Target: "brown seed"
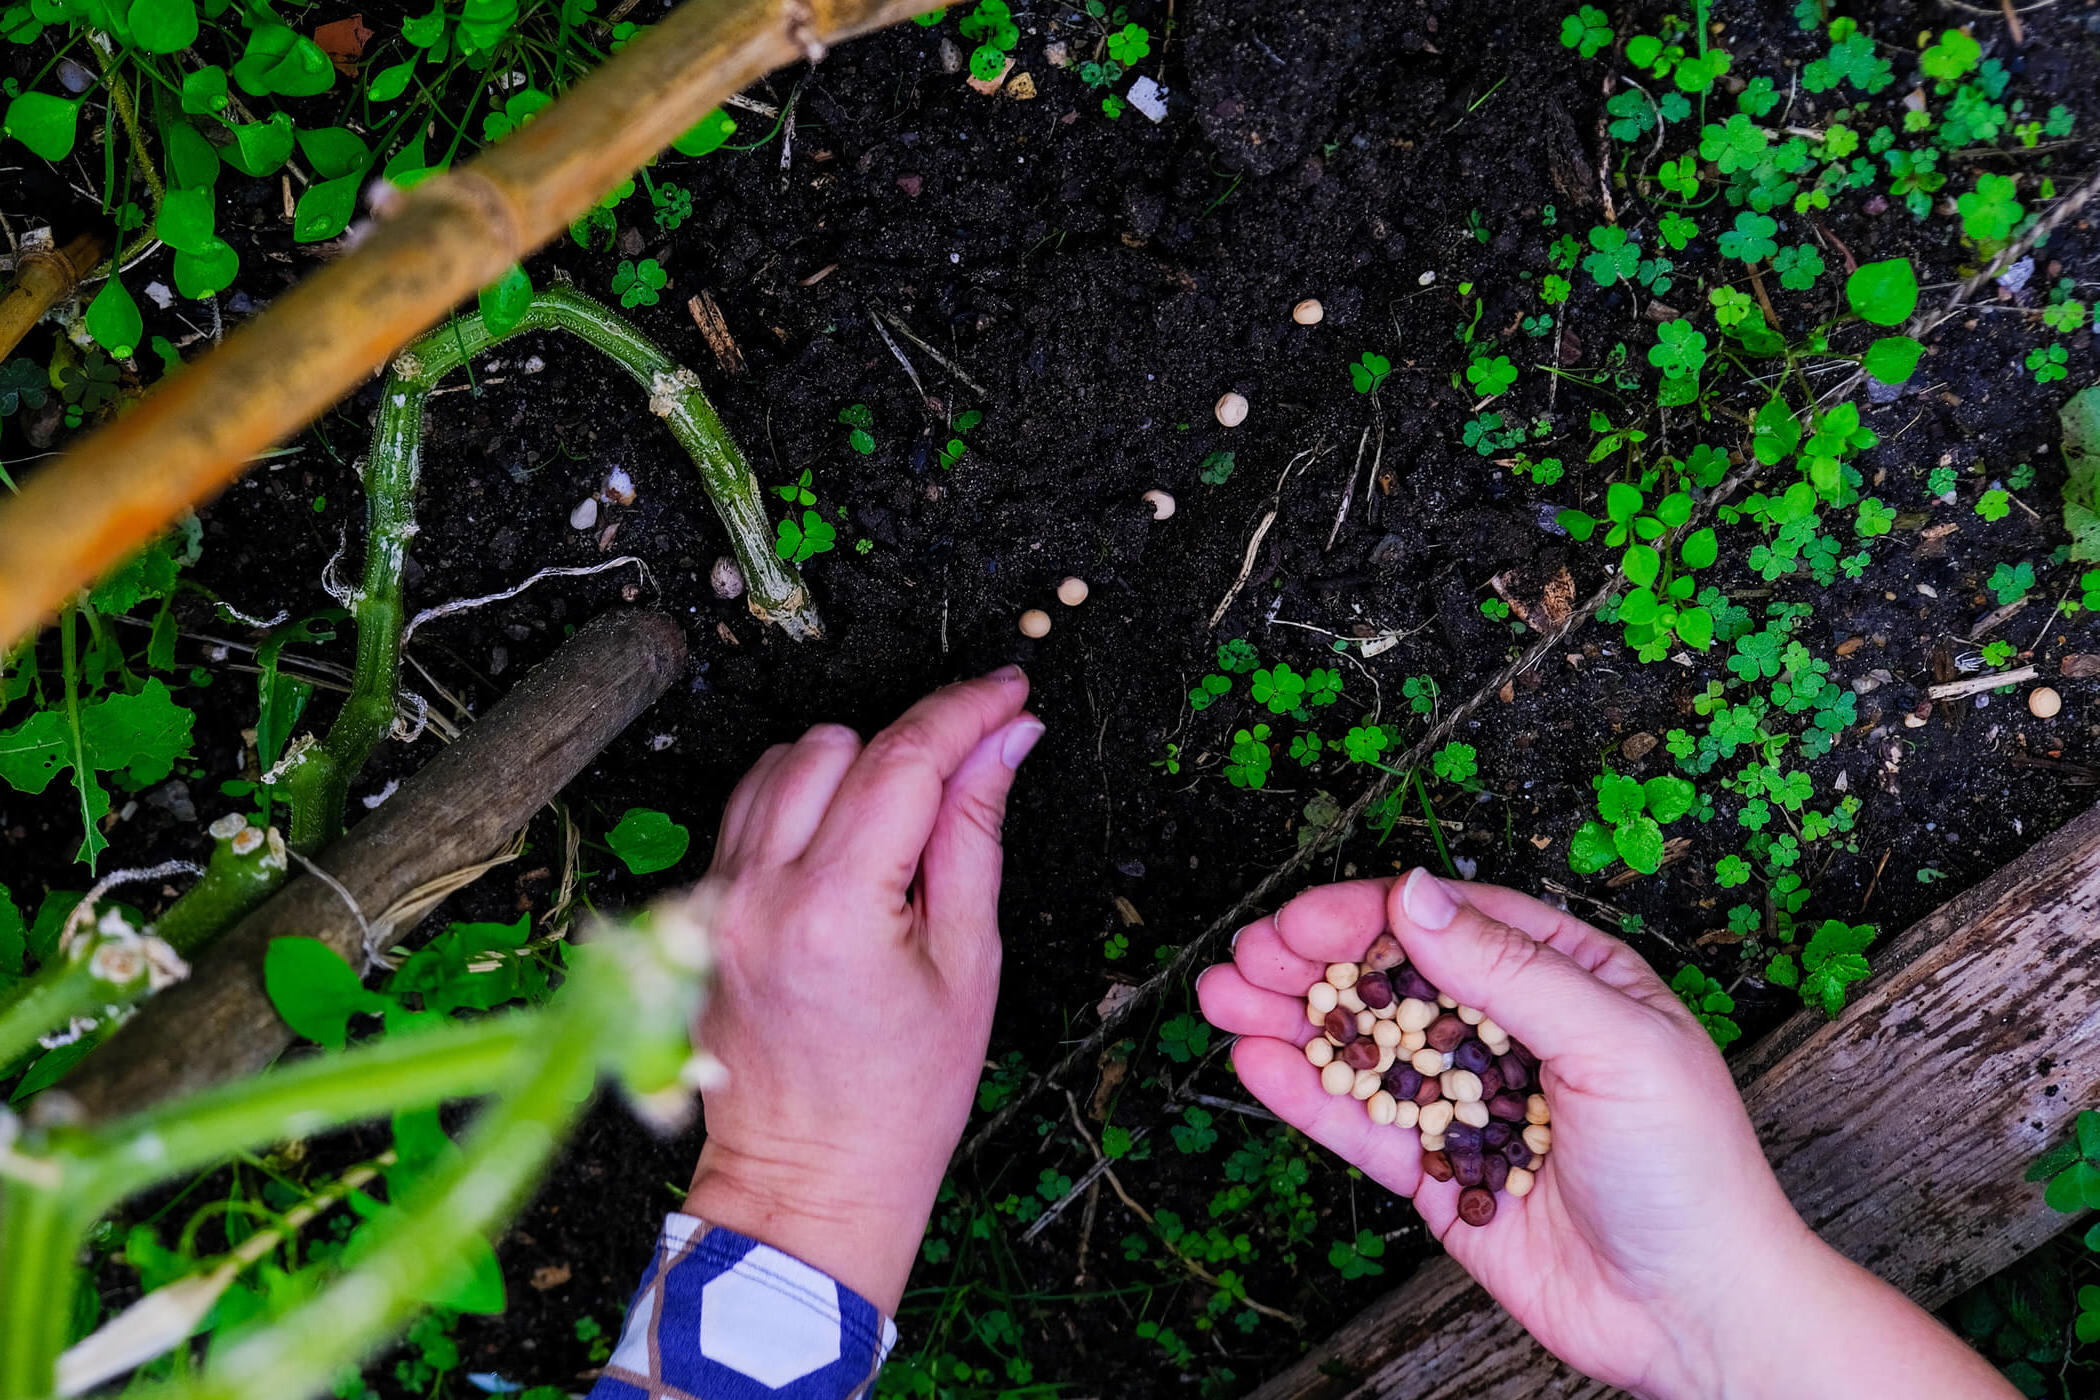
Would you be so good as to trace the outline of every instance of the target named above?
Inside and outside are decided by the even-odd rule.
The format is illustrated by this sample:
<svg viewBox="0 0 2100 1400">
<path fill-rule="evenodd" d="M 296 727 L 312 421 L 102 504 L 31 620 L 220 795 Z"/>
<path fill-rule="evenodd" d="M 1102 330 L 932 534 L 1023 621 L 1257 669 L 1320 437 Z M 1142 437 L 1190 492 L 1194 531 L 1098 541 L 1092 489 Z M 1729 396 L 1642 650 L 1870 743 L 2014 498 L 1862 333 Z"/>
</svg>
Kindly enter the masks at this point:
<svg viewBox="0 0 2100 1400">
<path fill-rule="evenodd" d="M 1426 1175 L 1437 1181 L 1450 1181 L 1454 1174 L 1453 1166 L 1449 1158 L 1443 1151 L 1425 1151 L 1422 1160 L 1423 1169 Z"/>
<path fill-rule="evenodd" d="M 1467 1026 L 1456 1015 L 1448 1014 L 1440 1016 L 1427 1027 L 1427 1040 L 1429 1047 L 1441 1053 L 1451 1053 L 1467 1035 Z"/>
<path fill-rule="evenodd" d="M 1412 1100 L 1424 1082 L 1424 1076 L 1407 1064 L 1397 1064 L 1385 1074 L 1384 1081 L 1386 1089 L 1394 1094 L 1396 1099 Z"/>
<path fill-rule="evenodd" d="M 1524 1121 L 1525 1113 L 1525 1102 L 1521 1095 L 1505 1091 L 1491 1097 L 1487 1102 L 1490 1115 L 1494 1118 L 1512 1123 L 1520 1123 Z"/>
<path fill-rule="evenodd" d="M 1513 1052 L 1497 1056 L 1496 1066 L 1502 1077 L 1504 1085 L 1507 1089 L 1521 1093 L 1530 1087 L 1531 1079 L 1528 1068 Z"/>
<path fill-rule="evenodd" d="M 1350 1042 L 1343 1047 L 1337 1057 L 1355 1070 L 1367 1070 L 1373 1068 L 1380 1056 L 1380 1048 L 1372 1039 L 1360 1038 Z"/>
<path fill-rule="evenodd" d="M 1458 1212 L 1460 1219 L 1470 1226 L 1483 1227 L 1492 1221 L 1496 1213 L 1497 1206 L 1494 1194 L 1481 1186 L 1472 1186 L 1463 1191 L 1459 1197 Z"/>
<path fill-rule="evenodd" d="M 1480 1071 L 1478 1076 L 1481 1082 L 1482 1102 L 1491 1099 L 1503 1089 L 1501 1073 L 1497 1067 L 1491 1065 L 1484 1070 Z"/>
<path fill-rule="evenodd" d="M 1356 984 L 1355 990 L 1366 1006 L 1376 1010 L 1392 1006 L 1395 1000 L 1389 979 L 1381 973 L 1367 972 L 1362 975 Z"/>
<path fill-rule="evenodd" d="M 1439 1101 L 1442 1095 L 1436 1078 L 1432 1076 L 1424 1076 L 1413 1098 L 1418 1105 L 1427 1107 Z"/>
<path fill-rule="evenodd" d="M 1398 940 L 1389 931 L 1378 935 L 1373 941 L 1362 962 L 1363 969 L 1367 972 L 1384 972 L 1401 964 L 1405 959 L 1405 954 Z"/>
<path fill-rule="evenodd" d="M 1292 318 L 1295 323 L 1302 326 L 1318 325 L 1324 318 L 1324 309 L 1319 300 L 1308 298 L 1295 305 L 1292 312 Z"/>
<path fill-rule="evenodd" d="M 1497 1152 L 1488 1154 L 1483 1157 L 1483 1180 L 1481 1184 L 1491 1191 L 1498 1191 L 1503 1189 L 1511 1169 L 1505 1157 Z"/>
<path fill-rule="evenodd" d="M 1481 1185 L 1484 1178 L 1484 1161 L 1479 1151 L 1460 1151 L 1447 1146 L 1447 1154 L 1452 1164 L 1455 1179 L 1464 1187 L 1473 1187 Z"/>
<path fill-rule="evenodd" d="M 1359 1037 L 1354 1015 L 1343 1008 L 1337 1007 L 1327 1013 L 1323 1021 L 1325 1033 L 1339 1045 L 1345 1046 Z"/>
</svg>

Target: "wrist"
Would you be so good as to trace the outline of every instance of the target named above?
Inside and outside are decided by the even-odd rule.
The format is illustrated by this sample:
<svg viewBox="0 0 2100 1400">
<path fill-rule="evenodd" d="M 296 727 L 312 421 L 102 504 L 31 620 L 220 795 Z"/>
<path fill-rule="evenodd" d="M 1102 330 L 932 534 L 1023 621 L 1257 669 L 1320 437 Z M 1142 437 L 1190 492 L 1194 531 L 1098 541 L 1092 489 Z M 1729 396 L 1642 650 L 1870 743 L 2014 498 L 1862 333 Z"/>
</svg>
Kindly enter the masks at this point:
<svg viewBox="0 0 2100 1400">
<path fill-rule="evenodd" d="M 828 1274 L 869 1301 L 886 1316 L 894 1316 L 923 1236 L 931 1203 L 870 1197 L 842 1187 L 836 1175 L 742 1153 L 709 1140 L 703 1147 L 684 1206 L 686 1212 L 769 1245 Z"/>
<path fill-rule="evenodd" d="M 1679 1295 L 1675 1319 L 1666 1332 L 1675 1345 L 1635 1390 L 1645 1400 L 1759 1400 L 1765 1396 L 1804 1396 L 1813 1391 L 1792 1388 L 1793 1364 L 1828 1354 L 1817 1334 L 1829 1317 L 1813 1301 L 1829 1297 L 1846 1262 L 1789 1210 L 1786 1223 L 1775 1221 L 1758 1233 L 1755 1244 L 1715 1247 L 1716 1266 L 1704 1290 Z M 1720 1261 L 1756 1261 L 1741 1268 L 1720 1267 Z"/>
</svg>

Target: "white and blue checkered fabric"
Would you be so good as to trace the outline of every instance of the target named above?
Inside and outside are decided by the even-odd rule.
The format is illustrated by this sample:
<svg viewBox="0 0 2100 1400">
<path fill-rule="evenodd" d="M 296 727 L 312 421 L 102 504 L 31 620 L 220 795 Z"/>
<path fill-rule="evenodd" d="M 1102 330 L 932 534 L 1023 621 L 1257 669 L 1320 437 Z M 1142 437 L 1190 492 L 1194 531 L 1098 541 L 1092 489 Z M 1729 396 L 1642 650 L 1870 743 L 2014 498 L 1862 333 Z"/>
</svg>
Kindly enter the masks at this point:
<svg viewBox="0 0 2100 1400">
<path fill-rule="evenodd" d="M 863 1298 L 808 1264 L 728 1229 L 676 1212 L 667 1217 L 656 1251 L 628 1313 L 622 1336 L 588 1400 L 861 1400 L 896 1341 L 896 1327 Z"/>
</svg>

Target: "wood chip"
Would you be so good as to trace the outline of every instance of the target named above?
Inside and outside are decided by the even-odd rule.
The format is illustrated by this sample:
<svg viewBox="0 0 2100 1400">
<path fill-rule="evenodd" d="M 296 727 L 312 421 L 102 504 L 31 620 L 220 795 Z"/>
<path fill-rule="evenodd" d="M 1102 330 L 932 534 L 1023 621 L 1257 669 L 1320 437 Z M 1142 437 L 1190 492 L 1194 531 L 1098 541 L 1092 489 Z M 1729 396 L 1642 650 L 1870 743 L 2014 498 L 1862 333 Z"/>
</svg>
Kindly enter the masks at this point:
<svg viewBox="0 0 2100 1400">
<path fill-rule="evenodd" d="M 2082 654 L 2070 654 L 2062 657 L 2059 664 L 2060 675 L 2066 678 L 2081 679 L 2100 675 L 2100 655 Z"/>
<path fill-rule="evenodd" d="M 1015 76 L 1006 86 L 1005 92 L 1012 100 L 1021 101 L 1034 99 L 1037 95 L 1037 90 L 1031 74 L 1024 72 Z"/>
<path fill-rule="evenodd" d="M 1865 644 L 1865 637 L 1856 635 L 1847 639 L 1836 647 L 1836 654 L 1840 657 L 1849 657 L 1860 649 Z"/>
<path fill-rule="evenodd" d="M 1928 691 L 1929 700 L 1936 702 L 1963 698 L 2004 686 L 2020 684 L 2038 678 L 2039 672 L 2035 666 L 2029 665 L 2012 671 L 1984 674 L 1933 686 Z"/>
<path fill-rule="evenodd" d="M 1144 925 L 1144 921 L 1134 904 L 1124 896 L 1118 895 L 1112 899 L 1118 916 L 1125 927 L 1136 927 Z"/>
<path fill-rule="evenodd" d="M 1654 734 L 1643 731 L 1628 737 L 1621 745 L 1621 753 L 1628 762 L 1637 763 L 1656 748 L 1658 740 Z"/>
<path fill-rule="evenodd" d="M 544 1292 L 570 1282 L 572 1271 L 568 1266 L 560 1264 L 551 1264 L 536 1268 L 529 1277 L 530 1285 L 536 1290 Z"/>
<path fill-rule="evenodd" d="M 732 376 L 740 376 L 746 373 L 746 366 L 738 346 L 728 328 L 718 304 L 709 293 L 703 291 L 689 299 L 688 308 L 693 319 L 707 341 L 721 369 Z"/>
</svg>

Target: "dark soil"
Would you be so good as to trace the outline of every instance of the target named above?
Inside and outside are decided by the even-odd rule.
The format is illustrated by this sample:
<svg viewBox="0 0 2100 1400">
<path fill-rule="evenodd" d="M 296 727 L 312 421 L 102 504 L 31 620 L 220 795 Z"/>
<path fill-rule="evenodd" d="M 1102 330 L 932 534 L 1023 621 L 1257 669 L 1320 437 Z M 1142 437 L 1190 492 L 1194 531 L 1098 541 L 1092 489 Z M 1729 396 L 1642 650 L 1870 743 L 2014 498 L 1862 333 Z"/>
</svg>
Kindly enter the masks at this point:
<svg viewBox="0 0 2100 1400">
<path fill-rule="evenodd" d="M 654 579 L 640 597 L 686 621 L 696 658 L 686 679 L 569 789 L 570 810 L 595 835 L 634 805 L 666 809 L 695 829 L 693 853 L 672 874 L 638 881 L 594 850 L 591 899 L 620 907 L 701 872 L 717 807 L 757 753 L 822 719 L 876 729 L 931 686 L 1018 659 L 1050 730 L 1014 796 L 1004 908 L 1007 976 L 992 1054 L 1041 1071 L 1093 1024 L 1114 985 L 1140 980 L 1296 847 L 1308 802 L 1357 795 L 1364 770 L 1277 760 L 1268 791 L 1235 790 L 1218 773 L 1245 697 L 1193 716 L 1182 697 L 1233 636 L 1301 669 L 1333 661 L 1324 635 L 1405 634 L 1368 665 L 1393 722 L 1403 677 L 1427 674 L 1461 700 L 1529 640 L 1479 610 L 1505 569 L 1531 594 L 1565 564 L 1585 597 L 1607 556 L 1542 529 L 1538 503 L 1598 505 L 1604 469 L 1584 466 L 1587 412 L 1619 403 L 1531 369 L 1554 345 L 1521 332 L 1552 237 L 1602 221 L 1596 175 L 1605 71 L 1555 42 L 1560 10 L 1515 4 L 1198 1 L 1145 70 L 1173 90 L 1168 120 L 1104 119 L 1095 95 L 1041 59 L 1046 39 L 1093 40 L 1024 15 L 1020 59 L 1039 96 L 985 99 L 942 68 L 943 29 L 897 28 L 763 83 L 753 95 L 794 105 L 793 146 L 663 161 L 652 174 L 693 191 L 694 219 L 662 235 L 640 194 L 619 210 L 623 254 L 658 258 L 672 285 L 633 318 L 694 369 L 768 484 L 811 470 L 825 510 L 846 509 L 839 550 L 807 566 L 830 636 L 788 643 L 709 591 L 707 569 L 726 546 L 688 463 L 627 382 L 571 340 L 506 345 L 467 391 L 434 401 L 413 603 L 497 592 L 538 568 L 640 554 Z M 2089 332 L 2071 338 L 2071 379 L 2039 387 L 2019 363 L 2043 334 L 2027 317 L 1983 311 L 1945 325 L 1903 397 L 1862 409 L 1883 442 L 1860 461 L 1872 491 L 1906 515 L 1860 580 L 1778 586 L 1817 607 L 1801 636 L 1846 684 L 1885 668 L 1838 747 L 1811 767 L 1824 804 L 1841 788 L 1863 799 L 1855 852 L 1814 858 L 1812 913 L 1899 928 L 2051 832 L 2090 799 L 2093 682 L 2055 679 L 2062 655 L 2100 649 L 2100 630 L 2045 618 L 2074 570 L 2040 568 L 2060 544 L 2056 408 L 2096 374 Z M 1208 1328 L 1209 1288 L 1121 1242 L 1141 1228 L 1111 1194 L 1084 1241 L 1077 1207 L 1026 1246 L 1011 1222 L 920 1271 L 898 1356 L 952 1355 L 987 1370 L 957 1395 L 1032 1378 L 1094 1395 L 1229 1394 L 1253 1385 L 1431 1252 L 1409 1209 L 1310 1153 L 1312 1218 L 1294 1240 L 1270 1194 L 1213 1218 L 1230 1151 L 1269 1125 L 1221 1113 L 1207 1154 L 1171 1151 L 1161 1085 L 1231 1099 L 1237 1086 L 1215 1054 L 1193 1080 L 1154 1049 L 1158 1024 L 1192 1005 L 1176 988 L 1093 1078 L 1062 1086 L 1127 1128 L 1153 1127 L 1152 1154 L 1118 1173 L 1145 1206 L 1252 1243 L 1206 1265 L 1239 1272 L 1250 1296 L 1310 1321 Z M 1733 987 L 1752 1035 L 1800 1003 L 1739 970 L 1712 864 L 1740 843 L 1728 806 L 1661 875 L 1616 886 L 1571 875 L 1567 852 L 1601 764 L 1648 777 L 1669 761 L 1626 742 L 1680 725 L 1721 659 L 1643 666 L 1596 623 L 1455 735 L 1478 749 L 1480 794 L 1444 794 L 1454 856 L 1487 881 L 1579 889 L 1585 917 L 1639 916 L 1631 941 L 1668 974 L 1691 957 Z M 574 1319 L 616 1324 L 662 1212 L 676 1206 L 698 1139 L 658 1144 L 612 1106 L 599 1109 L 504 1244 L 511 1310 L 459 1327 L 468 1369 L 582 1389 L 590 1365 Z M 200 579 L 253 614 L 321 607 L 320 570 L 361 509 L 353 468 L 376 396 L 365 389 L 208 510 Z M 483 707 L 584 618 L 622 603 L 623 573 L 562 581 L 419 633 L 417 651 L 444 683 Z M 1485 299 L 1480 332 L 1526 369 L 1506 413 L 1556 413 L 1567 480 L 1535 490 L 1463 445 L 1462 283 Z M 2063 715 L 2036 723 L 2013 696 L 1938 706 L 1922 728 L 1903 726 L 1994 604 L 1982 583 L 1998 561 L 2033 561 L 2048 591 L 2000 629 L 2065 693 Z M 2071 106 L 2081 138 L 2100 130 L 2100 6 L 2085 0 L 2030 12 L 2017 54 L 1993 18 L 1977 28 L 2031 107 Z M 979 1209 L 1092 1161 L 1052 1092 L 954 1184 Z M 1861 261 L 1909 253 L 1937 298 L 1968 266 L 1950 218 L 1865 212 L 1866 192 L 1843 195 L 1820 223 Z M 1571 370 L 1653 342 L 1646 301 L 1576 280 L 1561 356 Z M 1739 78 L 1786 73 L 1823 50 L 1778 4 L 1714 6 Z M 71 881 L 66 801 L 0 797 L 10 885 Z M 223 673 L 199 726 L 197 805 L 232 775 L 249 682 Z M 1359 833 L 1319 863 L 1319 877 L 1389 874 L 1434 857 L 1416 826 L 1383 843 Z M 2093 145 L 1949 163 L 1962 190 L 1972 168 L 2084 179 Z M 2034 286 L 2096 275 L 2091 222 L 2074 220 L 2041 252 Z M 546 897 L 548 862 L 528 858 L 460 902 L 477 915 Z M 189 832 L 148 803 L 113 835 L 126 862 L 180 849 Z M 1866 4 L 1862 25 L 1898 47 L 1948 20 L 1935 4 Z M 719 300 L 749 373 L 719 368 L 684 305 L 702 290 Z M 924 399 L 872 325 L 886 309 L 964 369 L 981 395 L 906 342 Z M 605 296 L 617 257 L 561 245 L 530 266 Z M 1345 1282 L 1327 1252 L 1365 1228 L 1389 1239 L 1381 1278 Z M 1986 525 L 1969 503 L 2022 461 L 2038 470 L 2011 517 Z M 618 465 L 640 494 L 581 533 L 567 516 Z M 1226 620 L 1207 627 L 1274 492 L 1279 513 Z M 1669 439 L 1742 448 L 1743 424 L 1676 413 Z M 1372 349 L 1396 366 L 1375 403 L 1350 392 L 1347 365 Z M 260 304 L 302 268 L 252 255 L 240 292 Z M 385 751 L 358 796 L 425 760 L 430 742 Z M 983 411 L 954 470 L 935 461 L 952 415 Z M 838 410 L 869 404 L 878 450 L 854 455 Z M 1962 473 L 1960 507 L 1929 504 L 1925 473 L 1943 463 Z M 1209 410 L 1227 388 L 1252 400 L 1248 423 L 1228 433 Z M 1133 1331 L 1145 1318 L 1195 1348 L 1180 1365 Z M 1722 585 L 1747 602 L 1765 585 L 1740 570 L 1747 526 Z M 1040 643 L 1018 636 L 1016 614 L 1043 605 L 1057 625 Z M 1354 473 L 1366 428 L 1384 443 L 1370 491 Z M 1350 722 L 1373 703 L 1364 670 L 1345 664 Z M 1198 463 L 1219 447 L 1237 454 L 1229 481 L 1204 485 Z M 1321 326 L 1294 327 L 1288 309 L 1308 294 L 1326 304 Z M 1051 600 L 1066 573 L 1093 585 L 1079 610 Z M 1683 269 L 1712 271 L 1711 213 Z M 1139 496 L 1159 486 L 1180 508 L 1157 523 Z M 1357 495 L 1330 549 L 1338 501 L 1354 479 Z M 1653 219 L 1620 190 L 1622 219 Z"/>
</svg>

